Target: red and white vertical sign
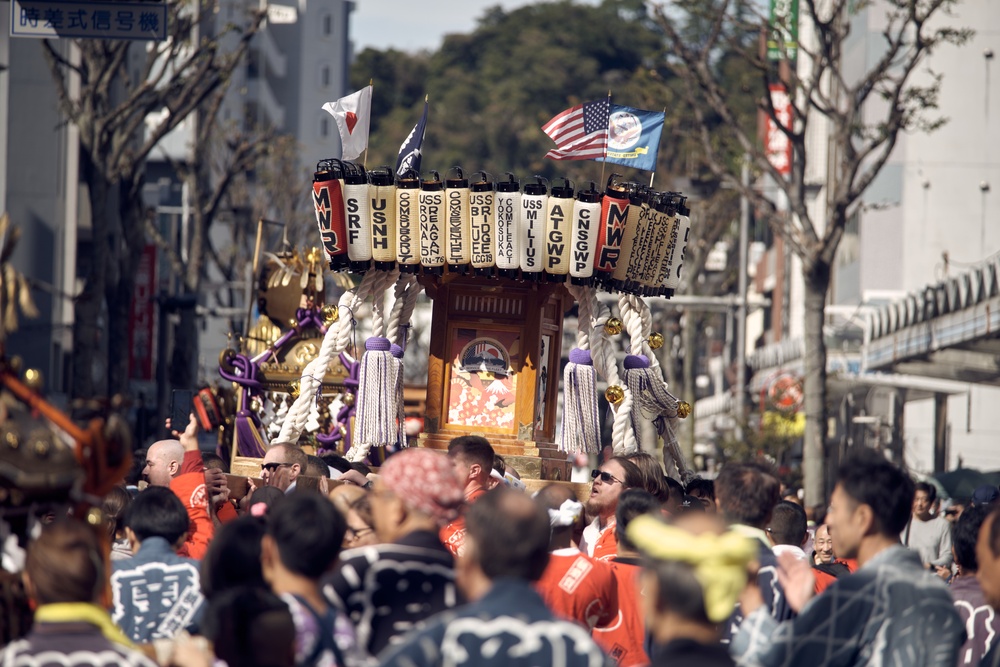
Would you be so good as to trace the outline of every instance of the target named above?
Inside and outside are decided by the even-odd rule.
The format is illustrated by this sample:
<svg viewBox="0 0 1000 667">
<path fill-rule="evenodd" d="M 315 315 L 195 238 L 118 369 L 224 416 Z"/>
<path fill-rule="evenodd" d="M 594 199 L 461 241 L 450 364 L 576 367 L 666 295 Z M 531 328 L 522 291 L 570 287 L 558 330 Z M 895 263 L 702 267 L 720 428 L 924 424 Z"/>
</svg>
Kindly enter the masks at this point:
<svg viewBox="0 0 1000 667">
<path fill-rule="evenodd" d="M 140 257 L 136 271 L 130 317 L 128 342 L 129 352 L 129 375 L 132 380 L 153 380 L 153 360 L 155 309 L 156 269 L 156 249 L 154 245 L 146 245 Z"/>
<path fill-rule="evenodd" d="M 789 175 L 791 171 L 792 155 L 792 145 L 789 139 L 771 117 L 767 117 L 766 132 L 766 148 L 768 160 L 777 171 L 783 175 Z M 788 92 L 783 84 L 772 84 L 769 88 L 773 107 L 778 121 L 783 127 L 791 129 L 793 120 L 792 104 Z"/>
</svg>

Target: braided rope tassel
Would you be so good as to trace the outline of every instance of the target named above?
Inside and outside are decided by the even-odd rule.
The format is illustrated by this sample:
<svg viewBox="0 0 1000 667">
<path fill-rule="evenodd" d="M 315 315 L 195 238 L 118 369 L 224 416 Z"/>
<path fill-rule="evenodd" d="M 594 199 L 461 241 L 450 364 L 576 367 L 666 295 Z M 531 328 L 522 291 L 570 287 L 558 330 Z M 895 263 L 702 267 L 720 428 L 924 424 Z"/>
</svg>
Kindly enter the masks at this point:
<svg viewBox="0 0 1000 667">
<path fill-rule="evenodd" d="M 312 402 L 332 359 L 344 352 L 350 343 L 353 324 L 353 313 L 358 310 L 372 289 L 381 271 L 367 272 L 358 288 L 343 293 L 338 304 L 338 308 L 342 315 L 336 323 L 328 329 L 316 358 L 309 362 L 303 370 L 300 380 L 300 394 L 289 409 L 278 435 L 272 442 L 296 442 L 304 429 Z"/>
<path fill-rule="evenodd" d="M 348 460 L 357 461 L 365 460 L 372 446 L 385 447 L 399 442 L 398 410 L 396 389 L 402 372 L 402 361 L 391 353 L 392 342 L 386 337 L 385 298 L 390 284 L 398 281 L 398 269 L 381 273 L 373 286 L 372 335 L 365 341 L 365 349 L 359 370 L 354 437 L 348 455 Z"/>
<path fill-rule="evenodd" d="M 596 453 L 600 451 L 600 421 L 596 386 L 597 376 L 589 348 L 590 333 L 592 328 L 593 290 L 585 287 L 568 286 L 568 291 L 578 302 L 578 316 L 577 347 L 569 351 L 569 362 L 564 370 L 561 436 L 559 447 L 561 451 Z"/>
<path fill-rule="evenodd" d="M 663 441 L 664 462 L 667 467 L 671 461 L 685 484 L 695 473 L 687 466 L 676 437 L 678 399 L 669 392 L 657 359 L 647 344 L 652 318 L 647 305 L 640 297 L 629 295 L 620 298 L 619 303 L 623 320 L 631 338 L 632 355 L 625 360 L 627 383 L 636 401 L 632 417 L 634 426 L 640 418 L 652 420 Z"/>
</svg>

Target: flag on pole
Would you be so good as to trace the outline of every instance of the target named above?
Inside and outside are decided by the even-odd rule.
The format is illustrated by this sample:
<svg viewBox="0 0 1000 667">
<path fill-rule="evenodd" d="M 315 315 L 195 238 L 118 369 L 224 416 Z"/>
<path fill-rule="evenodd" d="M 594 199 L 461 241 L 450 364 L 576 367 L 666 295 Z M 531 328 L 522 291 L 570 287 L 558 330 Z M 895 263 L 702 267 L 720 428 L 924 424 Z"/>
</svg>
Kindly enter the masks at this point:
<svg viewBox="0 0 1000 667">
<path fill-rule="evenodd" d="M 324 104 L 322 108 L 335 118 L 341 138 L 343 150 L 342 159 L 347 160 L 353 160 L 360 156 L 367 148 L 369 131 L 371 104 L 372 86 L 370 85 L 361 90 L 339 99 L 335 102 Z"/>
<path fill-rule="evenodd" d="M 408 169 L 412 169 L 419 172 L 422 158 L 421 148 L 425 133 L 428 113 L 428 104 L 425 97 L 425 104 L 422 116 L 411 131 L 400 147 L 396 165 L 396 175 L 402 177 Z"/>
<path fill-rule="evenodd" d="M 659 144 L 665 117 L 664 113 L 638 109 L 627 106 L 611 104 L 610 109 L 606 155 L 594 159 L 601 161 L 629 166 L 640 170 L 655 171 Z"/>
<path fill-rule="evenodd" d="M 575 160 L 596 159 L 604 157 L 608 145 L 609 101 L 607 97 L 597 101 L 583 103 L 566 110 L 555 116 L 541 128 L 557 144 L 557 148 L 549 151 L 544 157 L 559 160 Z"/>
</svg>

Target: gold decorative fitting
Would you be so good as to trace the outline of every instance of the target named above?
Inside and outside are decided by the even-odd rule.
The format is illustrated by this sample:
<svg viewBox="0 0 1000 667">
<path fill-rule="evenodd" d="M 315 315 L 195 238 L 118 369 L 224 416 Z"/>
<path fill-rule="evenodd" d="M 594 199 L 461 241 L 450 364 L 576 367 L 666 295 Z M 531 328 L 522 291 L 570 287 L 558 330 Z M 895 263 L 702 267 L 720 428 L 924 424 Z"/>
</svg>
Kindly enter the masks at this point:
<svg viewBox="0 0 1000 667">
<path fill-rule="evenodd" d="M 343 397 L 343 401 L 344 405 L 349 406 L 353 405 L 355 401 L 355 395 L 347 392 Z"/>
<path fill-rule="evenodd" d="M 103 524 L 104 520 L 102 511 L 98 508 L 92 508 L 86 512 L 86 520 L 89 525 L 94 526 L 99 526 Z"/>
<path fill-rule="evenodd" d="M 297 399 L 299 397 L 301 389 L 299 381 L 292 381 L 288 387 L 288 392 L 292 397 Z"/>
<path fill-rule="evenodd" d="M 38 369 L 30 368 L 25 371 L 25 385 L 30 389 L 37 392 L 42 390 L 43 382 L 43 375 Z"/>
<path fill-rule="evenodd" d="M 677 416 L 682 419 L 687 418 L 691 414 L 692 410 L 692 405 L 684 401 L 680 401 L 677 405 Z"/>
<path fill-rule="evenodd" d="M 609 318 L 604 325 L 604 329 L 605 333 L 612 336 L 621 334 L 623 330 L 623 322 L 618 318 Z"/>
<path fill-rule="evenodd" d="M 261 402 L 256 398 L 251 400 L 250 407 L 251 411 L 255 413 L 260 413 L 262 408 Z"/>
<path fill-rule="evenodd" d="M 316 265 L 320 260 L 321 256 L 319 248 L 313 247 L 307 252 L 307 261 L 311 264 Z"/>
<path fill-rule="evenodd" d="M 9 430 L 4 437 L 7 444 L 11 449 L 17 449 L 19 445 L 19 440 L 17 434 Z"/>
<path fill-rule="evenodd" d="M 608 402 L 616 406 L 618 406 L 623 400 L 625 395 L 622 387 L 616 385 L 612 385 L 607 388 L 605 392 L 605 397 Z"/>
<path fill-rule="evenodd" d="M 338 321 L 339 319 L 339 309 L 336 305 L 328 304 L 323 306 L 321 311 L 324 321 L 327 326 Z"/>
<path fill-rule="evenodd" d="M 49 443 L 43 439 L 33 440 L 31 448 L 35 455 L 39 457 L 44 457 L 48 455 L 50 447 Z"/>
<path fill-rule="evenodd" d="M 658 332 L 652 332 L 648 337 L 648 344 L 651 350 L 655 350 L 659 349 L 663 346 L 664 340 L 663 335 Z"/>
<path fill-rule="evenodd" d="M 296 318 L 293 318 L 289 319 L 288 323 L 290 327 L 294 328 L 298 326 L 298 321 Z"/>
</svg>

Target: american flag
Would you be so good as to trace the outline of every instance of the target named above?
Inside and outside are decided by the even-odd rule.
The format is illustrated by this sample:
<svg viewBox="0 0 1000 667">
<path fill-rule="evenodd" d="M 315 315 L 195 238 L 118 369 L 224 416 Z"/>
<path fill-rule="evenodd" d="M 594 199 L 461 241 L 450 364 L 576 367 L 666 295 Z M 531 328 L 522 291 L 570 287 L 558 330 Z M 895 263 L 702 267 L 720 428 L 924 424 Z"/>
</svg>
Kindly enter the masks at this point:
<svg viewBox="0 0 1000 667">
<path fill-rule="evenodd" d="M 606 98 L 601 100 L 577 105 L 558 114 L 541 128 L 557 144 L 557 148 L 549 151 L 545 157 L 557 160 L 578 160 L 602 158 L 606 155 L 608 141 L 610 101 Z"/>
</svg>

